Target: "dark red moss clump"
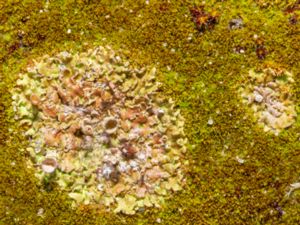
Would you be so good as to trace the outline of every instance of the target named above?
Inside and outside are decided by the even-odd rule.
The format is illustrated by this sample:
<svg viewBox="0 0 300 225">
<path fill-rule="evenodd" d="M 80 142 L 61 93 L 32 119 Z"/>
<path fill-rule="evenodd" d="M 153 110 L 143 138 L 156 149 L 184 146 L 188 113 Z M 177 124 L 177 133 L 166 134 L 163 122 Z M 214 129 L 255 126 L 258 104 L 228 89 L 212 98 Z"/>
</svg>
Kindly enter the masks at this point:
<svg viewBox="0 0 300 225">
<path fill-rule="evenodd" d="M 195 25 L 197 30 L 202 33 L 207 30 L 210 30 L 214 28 L 214 27 L 218 22 L 218 17 L 219 17 L 216 11 L 209 13 L 204 10 L 204 6 L 195 7 L 191 8 L 190 11 L 192 17 L 192 21 L 193 21 Z"/>
<path fill-rule="evenodd" d="M 296 25 L 298 22 L 299 15 L 296 13 L 299 12 L 300 8 L 300 0 L 298 0 L 293 4 L 288 6 L 284 11 L 285 14 L 289 14 L 290 15 L 289 19 L 289 23 L 292 25 Z"/>
<path fill-rule="evenodd" d="M 266 58 L 267 54 L 268 53 L 266 48 L 264 44 L 264 41 L 262 39 L 258 39 L 257 41 L 256 39 L 256 54 L 258 58 L 259 59 L 261 60 Z"/>
</svg>

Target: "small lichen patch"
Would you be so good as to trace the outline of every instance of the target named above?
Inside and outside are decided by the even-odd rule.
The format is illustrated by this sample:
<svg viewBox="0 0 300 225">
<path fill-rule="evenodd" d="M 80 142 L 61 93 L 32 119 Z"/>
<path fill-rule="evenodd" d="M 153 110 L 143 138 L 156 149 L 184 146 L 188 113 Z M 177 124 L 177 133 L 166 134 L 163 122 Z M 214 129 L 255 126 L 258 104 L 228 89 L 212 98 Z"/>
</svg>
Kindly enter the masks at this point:
<svg viewBox="0 0 300 225">
<path fill-rule="evenodd" d="M 34 62 L 33 66 L 28 67 L 27 72 L 20 75 L 13 93 L 13 105 L 15 112 L 15 119 L 28 128 L 24 135 L 31 141 L 27 149 L 31 155 L 32 163 L 37 169 L 36 174 L 40 180 L 51 179 L 56 182 L 64 190 L 69 191 L 69 197 L 74 200 L 74 205 L 83 204 L 102 204 L 109 207 L 116 205 L 115 212 L 122 212 L 128 214 L 134 214 L 138 209 L 152 206 L 159 207 L 164 201 L 164 196 L 181 189 L 184 182 L 184 156 L 186 139 L 183 128 L 184 120 L 171 99 L 162 98 L 158 93 L 159 83 L 155 81 L 155 67 L 149 70 L 145 68 L 139 69 L 131 68 L 128 62 L 123 62 L 110 47 L 98 47 L 79 54 L 72 54 L 68 52 L 62 52 L 52 57 L 47 55 Z"/>
<path fill-rule="evenodd" d="M 295 107 L 293 100 L 292 91 L 292 86 L 291 86 L 294 81 L 291 73 L 285 70 L 279 69 L 267 68 L 260 72 L 252 70 L 249 71 L 248 82 L 242 87 L 240 91 L 245 103 L 252 108 L 254 115 L 257 119 L 259 124 L 263 125 L 265 131 L 270 131 L 277 134 L 284 129 L 290 127 L 296 120 L 297 113 Z"/>
</svg>

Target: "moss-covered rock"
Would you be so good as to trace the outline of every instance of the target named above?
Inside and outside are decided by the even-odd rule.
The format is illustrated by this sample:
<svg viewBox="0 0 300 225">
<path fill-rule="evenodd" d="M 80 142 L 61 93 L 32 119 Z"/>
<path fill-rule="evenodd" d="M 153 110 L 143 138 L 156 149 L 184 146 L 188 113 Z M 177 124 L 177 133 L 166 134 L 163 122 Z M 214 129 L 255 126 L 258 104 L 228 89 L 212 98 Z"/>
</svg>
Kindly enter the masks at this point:
<svg viewBox="0 0 300 225">
<path fill-rule="evenodd" d="M 0 205 L 1 223 L 6 224 L 154 224 L 159 221 L 163 224 L 299 224 L 300 208 L 296 206 L 300 203 L 299 191 L 295 190 L 289 198 L 285 197 L 291 184 L 299 182 L 300 157 L 297 152 L 300 148 L 299 139 L 300 122 L 298 117 L 293 126 L 276 136 L 264 132 L 256 126 L 254 119 L 244 106 L 236 89 L 248 80 L 244 76 L 252 68 L 258 68 L 266 62 L 282 65 L 292 73 L 295 81 L 292 87 L 297 113 L 299 113 L 300 86 L 299 61 L 299 23 L 291 23 L 291 17 L 299 14 L 295 0 L 281 1 L 258 0 L 228 1 L 206 1 L 205 8 L 208 12 L 215 10 L 220 14 L 218 24 L 212 29 L 201 34 L 196 30 L 189 11 L 196 4 L 202 4 L 202 1 L 150 1 L 148 5 L 143 1 L 89 1 L 55 0 L 49 2 L 46 9 L 43 1 L 0 1 L 0 18 L 2 22 L 0 26 L 0 60 L 1 64 L 0 81 L 0 156 L 2 160 L 0 166 Z M 41 192 L 33 175 L 35 171 L 28 169 L 24 160 L 26 152 L 18 151 L 28 144 L 20 134 L 26 128 L 15 123 L 9 91 L 16 82 L 16 74 L 25 69 L 27 64 L 32 60 L 46 53 L 52 55 L 61 51 L 73 49 L 80 51 L 98 44 L 102 45 L 109 44 L 115 49 L 126 49 L 124 55 L 130 56 L 138 65 L 155 65 L 159 72 L 159 80 L 163 84 L 162 93 L 175 99 L 176 106 L 180 108 L 186 120 L 185 130 L 189 139 L 187 153 L 191 161 L 187 188 L 181 193 L 175 195 L 162 209 L 149 211 L 132 216 L 118 216 L 99 207 L 90 208 L 82 207 L 76 210 L 72 210 L 68 196 L 61 193 L 54 184 L 48 181 L 48 191 Z M 240 29 L 229 30 L 228 25 L 231 20 L 241 17 L 244 26 Z M 259 59 L 256 51 L 257 45 L 263 43 L 266 55 L 264 59 Z M 215 122 L 211 125 L 206 124 L 210 118 Z M 40 207 L 44 209 L 42 217 L 40 214 Z M 257 43 L 259 37 L 263 42 Z"/>
</svg>

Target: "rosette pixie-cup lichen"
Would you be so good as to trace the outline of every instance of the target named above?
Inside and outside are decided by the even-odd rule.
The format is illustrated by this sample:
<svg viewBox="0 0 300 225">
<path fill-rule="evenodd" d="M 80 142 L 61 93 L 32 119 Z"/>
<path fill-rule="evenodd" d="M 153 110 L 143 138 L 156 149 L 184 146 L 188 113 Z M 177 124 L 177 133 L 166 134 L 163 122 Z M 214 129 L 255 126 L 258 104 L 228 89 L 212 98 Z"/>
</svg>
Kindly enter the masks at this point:
<svg viewBox="0 0 300 225">
<path fill-rule="evenodd" d="M 27 148 L 31 156 L 30 164 L 36 167 L 36 175 L 41 181 L 51 174 L 51 179 L 59 185 L 63 190 L 67 191 L 75 206 L 79 204 L 99 204 L 115 211 L 131 214 L 152 206 L 159 207 L 172 192 L 180 190 L 185 182 L 184 173 L 184 166 L 186 162 L 184 158 L 186 139 L 184 133 L 184 120 L 171 99 L 161 97 L 158 92 L 159 83 L 155 81 L 155 68 L 148 70 L 130 68 L 129 63 L 123 62 L 110 47 L 98 47 L 83 53 L 73 54 L 66 52 L 62 52 L 53 57 L 46 55 L 29 67 L 26 72 L 20 75 L 13 93 L 13 106 L 16 113 L 15 118 L 28 129 L 25 134 L 30 141 Z"/>
<path fill-rule="evenodd" d="M 245 103 L 251 106 L 258 123 L 262 125 L 265 131 L 270 131 L 277 134 L 284 129 L 290 127 L 296 120 L 297 115 L 294 102 L 293 103 L 292 88 L 292 84 L 294 81 L 291 73 L 285 70 L 278 68 L 271 68 L 269 67 L 260 72 L 252 70 L 249 71 L 248 82 L 242 87 L 240 91 Z"/>
</svg>

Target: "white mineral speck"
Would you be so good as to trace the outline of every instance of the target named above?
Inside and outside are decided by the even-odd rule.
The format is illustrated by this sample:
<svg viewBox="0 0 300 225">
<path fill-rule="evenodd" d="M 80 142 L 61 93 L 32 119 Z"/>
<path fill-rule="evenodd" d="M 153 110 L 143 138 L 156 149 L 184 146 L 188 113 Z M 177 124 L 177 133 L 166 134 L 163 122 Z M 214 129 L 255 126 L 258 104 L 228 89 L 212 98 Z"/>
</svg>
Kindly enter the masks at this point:
<svg viewBox="0 0 300 225">
<path fill-rule="evenodd" d="M 113 165 L 117 164 L 119 160 L 118 157 L 114 156 L 113 155 L 110 159 L 110 160 Z"/>
<path fill-rule="evenodd" d="M 212 118 L 210 118 L 207 123 L 209 125 L 213 125 L 214 122 Z"/>
<path fill-rule="evenodd" d="M 120 56 L 116 56 L 115 58 L 119 63 L 121 61 L 121 57 Z"/>
<path fill-rule="evenodd" d="M 141 130 L 142 129 L 138 127 L 131 130 L 134 134 L 140 134 Z"/>
<path fill-rule="evenodd" d="M 254 96 L 255 101 L 259 103 L 261 103 L 263 100 L 263 96 L 257 93 L 255 93 Z"/>
<path fill-rule="evenodd" d="M 119 171 L 122 172 L 126 172 L 128 170 L 128 166 L 126 162 L 121 161 L 118 166 Z"/>
<path fill-rule="evenodd" d="M 71 29 L 68 29 L 67 32 L 69 34 L 72 32 Z"/>
<path fill-rule="evenodd" d="M 104 155 L 103 157 L 103 161 L 106 162 L 110 161 L 110 157 L 112 156 L 108 155 Z"/>
<path fill-rule="evenodd" d="M 155 165 L 159 163 L 159 160 L 155 158 L 153 158 L 152 160 L 151 158 L 151 163 Z"/>
<path fill-rule="evenodd" d="M 112 169 L 108 166 L 106 166 L 102 169 L 104 170 L 102 172 L 103 176 L 107 177 L 106 176 L 108 177 L 112 172 Z"/>
<path fill-rule="evenodd" d="M 60 70 L 61 71 L 65 70 L 66 69 L 68 68 L 64 65 L 62 64 L 60 65 L 58 65 L 58 67 Z M 66 56 L 67 58 L 67 55 Z"/>
<path fill-rule="evenodd" d="M 144 159 L 145 161 L 146 157 L 145 153 L 141 152 L 137 155 L 137 157 L 138 159 L 143 161 Z"/>
<path fill-rule="evenodd" d="M 99 184 L 98 183 L 97 188 L 99 191 L 103 191 L 103 184 Z"/>
<path fill-rule="evenodd" d="M 246 161 L 238 156 L 236 156 L 236 160 L 241 164 L 242 164 Z"/>
<path fill-rule="evenodd" d="M 136 161 L 132 160 L 129 162 L 129 163 L 132 168 L 134 168 L 138 167 L 138 163 Z"/>
<path fill-rule="evenodd" d="M 193 36 L 193 34 L 191 32 L 188 36 L 187 40 L 190 41 L 192 40 Z"/>
<path fill-rule="evenodd" d="M 164 109 L 158 109 L 157 112 L 159 114 L 164 114 L 165 113 Z"/>
<path fill-rule="evenodd" d="M 38 208 L 37 216 L 42 216 L 44 214 L 44 210 L 45 209 L 41 208 L 39 210 Z"/>
</svg>

